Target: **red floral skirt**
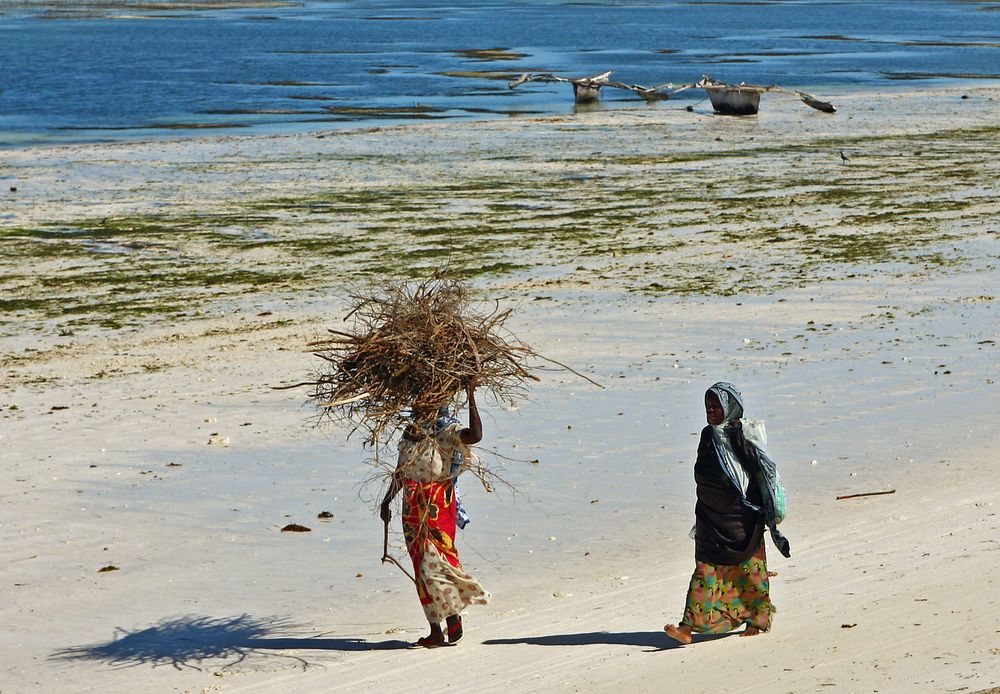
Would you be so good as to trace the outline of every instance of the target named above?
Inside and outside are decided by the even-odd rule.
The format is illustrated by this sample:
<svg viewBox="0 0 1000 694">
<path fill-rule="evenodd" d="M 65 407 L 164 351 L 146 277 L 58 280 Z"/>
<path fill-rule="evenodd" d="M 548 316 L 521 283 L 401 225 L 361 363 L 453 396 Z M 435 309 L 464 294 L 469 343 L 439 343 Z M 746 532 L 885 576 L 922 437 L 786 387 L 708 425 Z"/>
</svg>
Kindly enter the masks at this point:
<svg viewBox="0 0 1000 694">
<path fill-rule="evenodd" d="M 456 524 L 456 504 L 453 479 L 438 482 L 417 482 L 406 480 L 404 487 L 403 528 L 408 551 L 414 567 L 418 596 L 428 621 L 432 624 L 437 624 L 447 617 L 459 614 L 469 603 L 485 604 L 491 596 L 474 578 L 465 572 L 460 562 L 455 544 Z"/>
</svg>

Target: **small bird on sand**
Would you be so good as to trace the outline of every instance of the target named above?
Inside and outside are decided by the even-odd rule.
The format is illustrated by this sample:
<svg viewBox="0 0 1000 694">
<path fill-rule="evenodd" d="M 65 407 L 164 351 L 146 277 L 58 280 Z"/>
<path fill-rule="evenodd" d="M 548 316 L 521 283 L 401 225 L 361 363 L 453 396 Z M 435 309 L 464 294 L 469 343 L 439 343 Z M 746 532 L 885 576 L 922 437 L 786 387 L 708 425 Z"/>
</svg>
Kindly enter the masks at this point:
<svg viewBox="0 0 1000 694">
<path fill-rule="evenodd" d="M 849 157 L 845 154 L 843 150 L 842 149 L 839 153 L 843 163 L 849 161 Z"/>
</svg>

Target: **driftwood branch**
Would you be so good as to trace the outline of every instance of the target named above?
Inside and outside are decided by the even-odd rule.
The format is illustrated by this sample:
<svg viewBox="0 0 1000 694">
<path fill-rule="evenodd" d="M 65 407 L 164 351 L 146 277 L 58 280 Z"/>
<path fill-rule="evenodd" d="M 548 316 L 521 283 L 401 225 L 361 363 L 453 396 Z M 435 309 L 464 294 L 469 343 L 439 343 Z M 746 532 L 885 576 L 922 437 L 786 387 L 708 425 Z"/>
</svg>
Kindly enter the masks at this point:
<svg viewBox="0 0 1000 694">
<path fill-rule="evenodd" d="M 838 500 L 848 499 L 862 497 L 884 495 L 893 494 L 897 491 L 893 488 L 892 490 L 875 492 L 858 493 L 838 496 L 835 498 Z"/>
</svg>

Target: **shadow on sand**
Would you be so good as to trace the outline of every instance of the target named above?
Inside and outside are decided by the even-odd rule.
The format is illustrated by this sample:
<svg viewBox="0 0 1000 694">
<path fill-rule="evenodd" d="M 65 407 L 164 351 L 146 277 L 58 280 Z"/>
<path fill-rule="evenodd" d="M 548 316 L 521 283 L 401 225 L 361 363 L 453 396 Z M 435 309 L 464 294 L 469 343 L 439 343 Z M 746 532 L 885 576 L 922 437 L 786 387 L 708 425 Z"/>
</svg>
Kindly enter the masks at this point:
<svg viewBox="0 0 1000 694">
<path fill-rule="evenodd" d="M 371 642 L 358 638 L 327 638 L 322 634 L 309 636 L 294 633 L 302 627 L 279 617 L 255 618 L 245 614 L 236 617 L 216 618 L 201 616 L 187 616 L 162 620 L 154 625 L 134 632 L 118 628 L 111 642 L 67 648 L 56 652 L 51 657 L 58 660 L 92 660 L 103 661 L 114 667 L 124 668 L 147 664 L 154 666 L 170 665 L 177 669 L 187 668 L 198 669 L 201 662 L 210 659 L 233 659 L 227 665 L 235 665 L 251 655 L 271 655 L 271 651 L 364 651 L 406 649 L 410 644 L 397 640 Z M 278 656 L 295 660 L 304 670 L 310 666 L 307 660 L 298 655 L 273 653 Z"/>
<path fill-rule="evenodd" d="M 683 646 L 669 638 L 663 631 L 641 632 L 588 632 L 572 634 L 560 634 L 504 639 L 483 640 L 484 645 L 500 645 L 523 644 L 550 646 L 613 645 L 638 646 L 645 647 L 650 651 L 674 650 Z M 733 635 L 733 633 L 713 635 L 695 635 L 693 644 L 724 638 Z"/>
</svg>

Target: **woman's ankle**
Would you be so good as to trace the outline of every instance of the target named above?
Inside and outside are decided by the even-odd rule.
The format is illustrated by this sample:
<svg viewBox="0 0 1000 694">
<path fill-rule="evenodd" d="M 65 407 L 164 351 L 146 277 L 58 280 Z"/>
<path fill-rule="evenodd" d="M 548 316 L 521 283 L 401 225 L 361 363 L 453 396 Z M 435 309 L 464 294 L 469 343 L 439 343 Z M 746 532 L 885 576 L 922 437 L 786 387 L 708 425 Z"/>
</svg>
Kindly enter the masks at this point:
<svg viewBox="0 0 1000 694">
<path fill-rule="evenodd" d="M 449 643 L 457 643 L 464 635 L 461 615 L 453 615 L 446 618 L 448 639 Z"/>
</svg>

